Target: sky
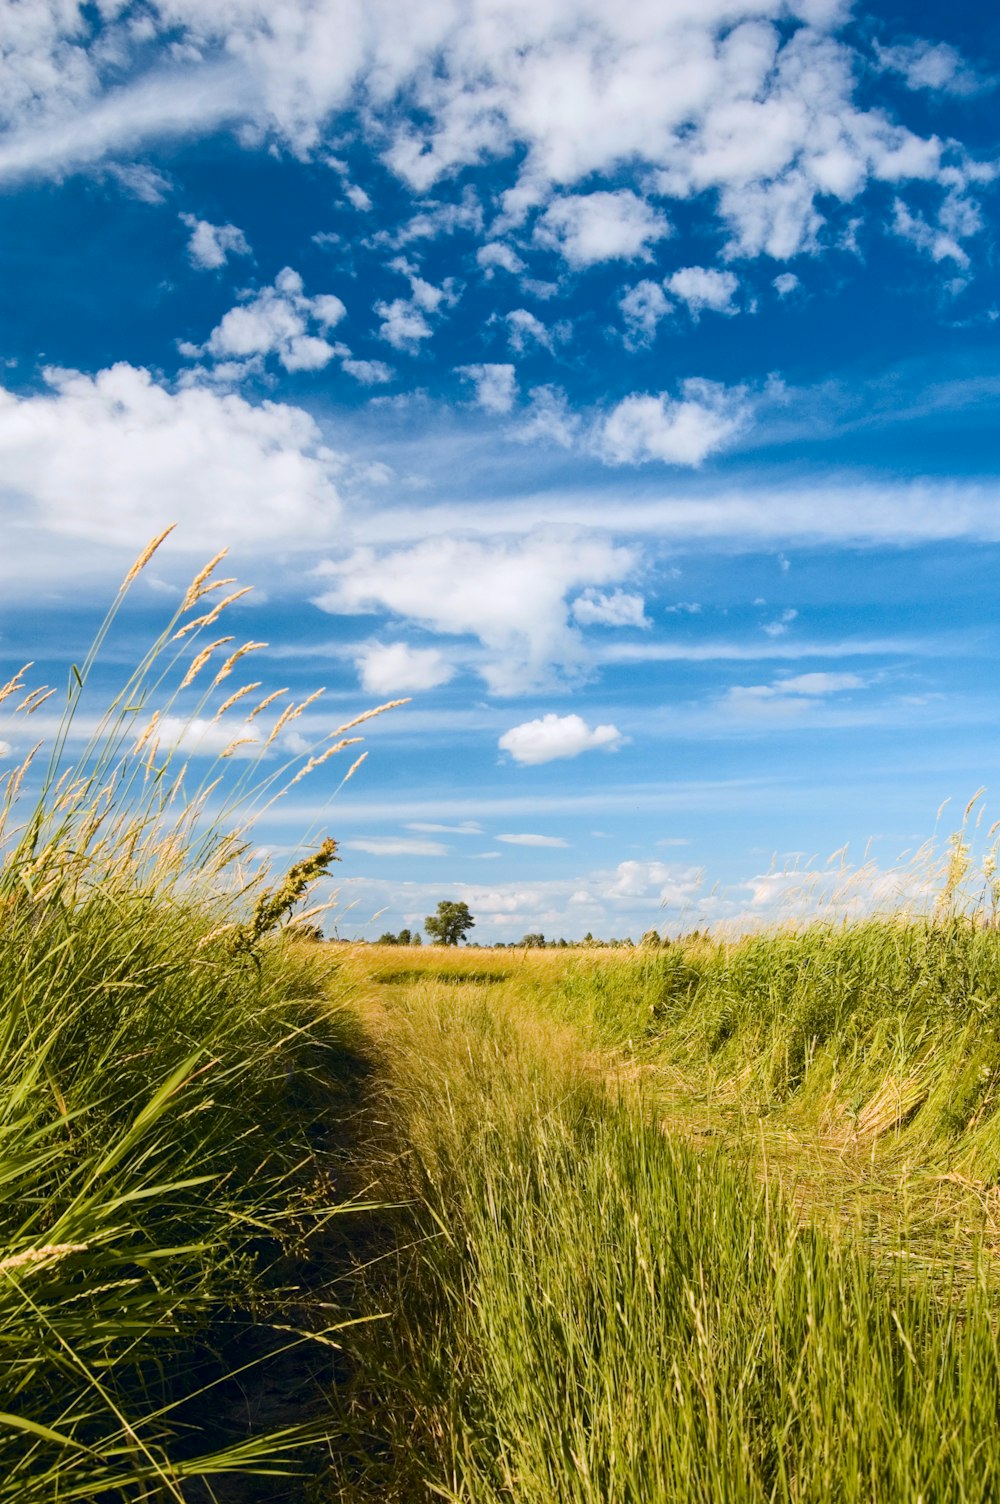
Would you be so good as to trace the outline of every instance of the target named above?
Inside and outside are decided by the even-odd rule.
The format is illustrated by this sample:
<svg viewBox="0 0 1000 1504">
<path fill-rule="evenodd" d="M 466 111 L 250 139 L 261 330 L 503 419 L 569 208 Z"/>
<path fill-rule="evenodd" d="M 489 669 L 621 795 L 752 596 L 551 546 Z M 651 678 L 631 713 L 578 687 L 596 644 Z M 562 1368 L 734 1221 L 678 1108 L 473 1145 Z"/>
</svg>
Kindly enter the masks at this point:
<svg viewBox="0 0 1000 1504">
<path fill-rule="evenodd" d="M 111 686 L 175 607 L 194 569 L 225 545 L 228 572 L 256 588 L 231 610 L 254 641 L 253 680 L 325 692 L 267 754 L 306 757 L 341 722 L 389 698 L 410 702 L 363 726 L 369 757 L 347 786 L 335 758 L 294 787 L 257 830 L 278 863 L 317 830 L 340 841 L 339 900 L 326 931 L 360 937 L 420 924 L 441 898 L 467 901 L 482 941 L 768 924 L 830 901 L 844 881 L 884 906 L 915 891 L 907 853 L 956 823 L 970 794 L 1000 783 L 997 589 L 1000 525 L 997 238 L 1000 16 L 979 0 L 630 0 L 156 0 L 3 0 L 0 20 L 0 680 L 29 658 L 56 683 L 81 657 L 130 560 L 153 533 L 178 525 L 137 583 L 108 647 L 100 683 Z M 0 756 L 15 761 L 46 722 L 46 706 L 31 725 L 0 710 Z M 219 750 L 187 733 L 195 762 Z"/>
</svg>

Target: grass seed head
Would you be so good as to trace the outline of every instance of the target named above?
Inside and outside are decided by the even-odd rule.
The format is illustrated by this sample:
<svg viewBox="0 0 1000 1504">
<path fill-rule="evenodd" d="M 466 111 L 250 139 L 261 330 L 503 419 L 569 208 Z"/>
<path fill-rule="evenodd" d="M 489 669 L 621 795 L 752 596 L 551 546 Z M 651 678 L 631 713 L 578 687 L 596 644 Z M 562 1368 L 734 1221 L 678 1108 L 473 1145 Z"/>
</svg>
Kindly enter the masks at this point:
<svg viewBox="0 0 1000 1504">
<path fill-rule="evenodd" d="M 217 566 L 228 553 L 228 548 L 223 548 L 197 573 L 186 591 L 181 607 L 181 613 L 185 612 L 193 607 L 204 592 L 203 587 Z"/>
<path fill-rule="evenodd" d="M 158 535 L 151 540 L 140 554 L 126 575 L 119 589 L 119 595 L 125 593 L 150 560 L 167 537 L 174 531 L 176 524 L 171 524 Z"/>
</svg>

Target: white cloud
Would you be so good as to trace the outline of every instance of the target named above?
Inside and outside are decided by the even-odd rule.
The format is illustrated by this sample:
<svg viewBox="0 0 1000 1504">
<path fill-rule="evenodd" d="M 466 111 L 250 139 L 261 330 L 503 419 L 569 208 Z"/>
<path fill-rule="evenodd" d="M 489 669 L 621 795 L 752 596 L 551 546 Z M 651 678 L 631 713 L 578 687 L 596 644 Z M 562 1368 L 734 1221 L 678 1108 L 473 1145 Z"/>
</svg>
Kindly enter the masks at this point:
<svg viewBox="0 0 1000 1504">
<path fill-rule="evenodd" d="M 172 189 L 171 180 L 162 172 L 148 164 L 140 163 L 110 163 L 106 170 L 109 177 L 116 181 L 125 193 L 141 202 L 153 205 L 163 203 Z"/>
<path fill-rule="evenodd" d="M 430 822 L 408 822 L 406 828 L 418 832 L 434 834 L 448 834 L 478 836 L 483 834 L 482 826 L 476 822 L 468 821 L 458 825 Z"/>
<path fill-rule="evenodd" d="M 553 352 L 556 341 L 566 338 L 568 332 L 565 326 L 560 324 L 550 328 L 528 310 L 518 308 L 505 315 L 505 321 L 508 327 L 508 342 L 515 352 L 522 353 L 533 344 Z"/>
<path fill-rule="evenodd" d="M 177 521 L 185 548 L 239 542 L 249 550 L 281 540 L 284 546 L 315 547 L 341 513 L 333 474 L 338 465 L 313 418 L 300 409 L 272 401 L 253 406 L 240 397 L 193 386 L 174 393 L 156 382 L 147 371 L 122 363 L 95 375 L 49 370 L 46 391 L 23 397 L 0 390 L 0 505 L 15 507 L 23 519 L 26 502 L 47 531 L 134 547 L 170 521 Z"/>
<path fill-rule="evenodd" d="M 357 184 L 348 184 L 345 188 L 345 197 L 355 209 L 361 212 L 368 212 L 372 207 L 372 200 L 366 191 Z"/>
<path fill-rule="evenodd" d="M 604 897 L 622 899 L 643 898 L 654 892 L 659 905 L 682 905 L 692 899 L 701 887 L 702 875 L 698 869 L 678 869 L 660 861 L 627 860 L 619 863 L 612 877 L 601 885 Z"/>
<path fill-rule="evenodd" d="M 517 393 L 516 369 L 510 364 L 488 363 L 459 367 L 457 372 L 468 377 L 475 383 L 477 404 L 489 413 L 506 414 L 513 408 Z"/>
<path fill-rule="evenodd" d="M 504 694 L 547 682 L 553 670 L 575 670 L 584 659 L 582 639 L 568 619 L 567 597 L 590 585 L 615 584 L 628 576 L 635 567 L 636 554 L 598 537 L 561 528 L 556 533 L 534 532 L 521 537 L 490 539 L 435 535 L 413 545 L 381 550 L 362 548 L 320 566 L 316 573 L 325 586 L 314 603 L 333 613 L 384 611 L 443 634 L 477 637 L 488 651 L 480 671 L 493 692 Z"/>
<path fill-rule="evenodd" d="M 862 676 L 848 672 L 829 672 L 818 671 L 783 677 L 768 684 L 731 686 L 721 701 L 724 710 L 754 717 L 786 718 L 807 713 L 815 708 L 826 697 L 865 688 L 867 682 Z"/>
<path fill-rule="evenodd" d="M 481 232 L 483 224 L 483 211 L 475 190 L 469 183 L 464 190 L 461 200 L 449 202 L 427 202 L 397 231 L 388 237 L 392 244 L 402 246 L 417 240 L 432 240 L 461 231 L 475 234 Z"/>
<path fill-rule="evenodd" d="M 651 344 L 660 321 L 673 308 L 659 283 L 646 279 L 636 284 L 623 293 L 619 300 L 619 305 L 626 322 L 626 343 L 631 349 Z"/>
<path fill-rule="evenodd" d="M 564 448 L 570 447 L 580 431 L 581 423 L 579 416 L 571 411 L 566 394 L 561 388 L 549 384 L 531 389 L 529 393 L 530 402 L 517 423 L 507 431 L 509 436 L 522 443 L 544 442 L 556 444 Z"/>
<path fill-rule="evenodd" d="M 184 353 L 192 355 L 204 353 L 219 361 L 248 362 L 274 354 L 286 371 L 322 369 L 338 352 L 338 348 L 309 329 L 331 330 L 347 312 L 342 301 L 332 294 L 306 296 L 301 275 L 286 266 L 276 277 L 274 284 L 230 309 L 214 329 L 203 347 L 185 347 Z"/>
<path fill-rule="evenodd" d="M 418 856 L 427 857 L 439 857 L 447 855 L 449 849 L 445 844 L 432 841 L 399 837 L 369 837 L 352 839 L 341 842 L 343 849 L 377 856 L 394 857 Z"/>
<path fill-rule="evenodd" d="M 347 357 L 342 362 L 342 369 L 349 375 L 364 385 L 384 384 L 392 380 L 394 376 L 393 368 L 380 360 L 358 359 Z"/>
<path fill-rule="evenodd" d="M 956 49 L 945 43 L 933 44 L 923 38 L 910 43 L 902 43 L 884 48 L 876 45 L 876 52 L 883 67 L 899 74 L 911 90 L 927 90 L 958 95 L 974 94 L 989 86 L 989 81 L 981 78 Z"/>
<path fill-rule="evenodd" d="M 191 232 L 188 248 L 188 256 L 194 266 L 200 269 L 218 269 L 224 265 L 230 255 L 251 256 L 251 249 L 242 230 L 231 224 L 216 225 L 183 212 L 179 217 Z"/>
<path fill-rule="evenodd" d="M 479 248 L 476 255 L 477 264 L 484 269 L 487 279 L 492 277 L 496 269 L 503 269 L 512 274 L 518 274 L 524 270 L 525 264 L 521 258 L 509 244 L 501 241 L 490 241 Z"/>
<path fill-rule="evenodd" d="M 775 692 L 812 695 L 824 695 L 838 693 L 864 687 L 866 681 L 856 674 L 848 672 L 811 672 L 779 680 L 774 685 Z"/>
<path fill-rule="evenodd" d="M 514 845 L 537 848 L 566 848 L 569 844 L 565 839 L 530 833 L 501 834 L 495 838 L 499 842 Z"/>
<path fill-rule="evenodd" d="M 12 752 L 12 745 L 8 742 L 0 739 L 0 757 L 5 758 L 9 757 Z"/>
<path fill-rule="evenodd" d="M 957 215 L 955 225 L 940 222 L 936 225 L 930 223 L 921 213 L 912 213 L 902 200 L 898 199 L 894 202 L 893 229 L 895 234 L 913 244 L 930 255 L 932 261 L 939 262 L 950 260 L 963 269 L 970 265 L 969 255 L 959 242 L 958 235 L 975 233 L 980 227 L 979 215 L 974 212 L 967 228 Z"/>
<path fill-rule="evenodd" d="M 683 383 L 681 399 L 671 399 L 667 394 L 630 396 L 619 402 L 597 428 L 594 437 L 596 452 L 608 464 L 634 464 L 657 460 L 673 465 L 697 466 L 741 432 L 749 415 L 744 391 L 699 379 L 689 379 Z"/>
<path fill-rule="evenodd" d="M 777 619 L 764 624 L 762 629 L 766 635 L 772 638 L 776 638 L 786 634 L 790 625 L 798 618 L 798 611 L 793 608 L 785 608 Z"/>
<path fill-rule="evenodd" d="M 627 593 L 617 589 L 610 593 L 603 593 L 590 588 L 573 601 L 572 611 L 573 617 L 581 626 L 598 625 L 617 627 L 649 628 L 651 623 L 645 614 L 645 602 L 641 595 Z"/>
<path fill-rule="evenodd" d="M 781 299 L 786 298 L 801 285 L 799 277 L 790 272 L 784 272 L 774 278 L 772 284 Z"/>
<path fill-rule="evenodd" d="M 508 752 L 515 761 L 523 765 L 538 765 L 552 760 L 573 758 L 588 750 L 614 750 L 624 744 L 625 739 L 616 726 L 607 724 L 590 727 L 580 716 L 573 714 L 564 716 L 548 713 L 540 718 L 515 726 L 501 736 L 498 744 L 501 750 Z"/>
<path fill-rule="evenodd" d="M 381 321 L 378 335 L 399 350 L 413 354 L 423 341 L 430 338 L 434 331 L 426 315 L 438 313 L 444 307 L 451 307 L 457 300 L 452 279 L 448 278 L 440 288 L 420 277 L 413 265 L 403 257 L 397 257 L 390 264 L 390 269 L 406 276 L 410 283 L 410 297 L 377 302 L 374 311 Z"/>
<path fill-rule="evenodd" d="M 263 740 L 256 725 L 244 723 L 223 723 L 207 717 L 195 717 L 191 719 L 176 715 L 165 715 L 158 723 L 156 729 L 156 743 L 165 751 L 169 750 L 191 755 L 216 758 L 236 742 L 245 740 L 245 744 L 237 748 L 232 755 L 241 759 L 259 755 Z"/>
<path fill-rule="evenodd" d="M 362 686 L 366 691 L 380 695 L 389 695 L 399 692 L 428 690 L 448 682 L 453 676 L 454 670 L 439 650 L 432 648 L 414 648 L 405 643 L 398 642 L 389 644 L 373 643 L 367 646 L 355 661 L 359 672 Z"/>
<path fill-rule="evenodd" d="M 613 259 L 650 260 L 650 246 L 672 233 L 664 215 L 627 188 L 558 198 L 551 202 L 536 223 L 533 240 L 541 246 L 559 251 L 570 266 L 579 269 Z"/>
<path fill-rule="evenodd" d="M 737 277 L 729 272 L 720 272 L 714 269 L 693 266 L 680 269 L 671 275 L 665 282 L 666 289 L 686 305 L 691 315 L 696 319 L 702 311 L 706 309 L 730 316 L 738 311 L 733 301 L 739 285 Z"/>
<path fill-rule="evenodd" d="M 640 256 L 663 230 L 662 210 L 626 189 L 586 194 L 567 190 L 633 164 L 651 193 L 686 201 L 710 193 L 739 253 L 785 256 L 816 246 L 824 214 L 857 197 L 869 182 L 908 176 L 939 180 L 942 159 L 963 160 L 952 144 L 919 137 L 858 95 L 864 58 L 842 35 L 849 7 L 840 0 L 707 0 L 610 6 L 606 0 L 469 0 L 431 0 L 409 8 L 403 30 L 396 0 L 283 0 L 279 20 L 256 0 L 209 6 L 202 0 L 150 0 L 141 21 L 117 4 L 102 6 L 98 18 L 74 0 L 18 5 L 0 35 L 0 119 L 8 131 L 0 146 L 0 175 L 64 172 L 73 166 L 134 152 L 142 143 L 233 123 L 249 146 L 276 137 L 301 156 L 323 152 L 340 127 L 340 112 L 362 105 L 359 124 L 390 166 L 419 193 L 464 167 L 517 154 L 520 178 L 506 198 L 509 220 L 542 210 L 542 233 L 580 266 L 612 256 Z M 970 89 L 969 71 L 952 49 L 919 40 L 883 51 L 884 66 L 894 67 L 912 87 Z M 173 61 L 149 70 L 150 45 L 158 36 L 169 44 Z"/>
</svg>

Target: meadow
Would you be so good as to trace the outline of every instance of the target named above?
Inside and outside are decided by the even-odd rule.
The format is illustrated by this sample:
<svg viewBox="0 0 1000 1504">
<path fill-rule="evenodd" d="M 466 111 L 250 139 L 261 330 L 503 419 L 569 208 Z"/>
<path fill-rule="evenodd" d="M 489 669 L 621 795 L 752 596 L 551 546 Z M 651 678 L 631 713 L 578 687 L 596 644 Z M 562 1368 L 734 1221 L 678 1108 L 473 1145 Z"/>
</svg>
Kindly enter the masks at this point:
<svg viewBox="0 0 1000 1504">
<path fill-rule="evenodd" d="M 254 854 L 253 812 L 355 742 L 352 722 L 288 765 L 273 753 L 278 733 L 304 709 L 230 677 L 254 649 L 213 633 L 230 598 L 212 560 L 179 607 L 101 715 L 84 715 L 96 650 L 73 670 L 54 736 L 6 773 L 0 829 L 0 1342 L 0 1501 L 452 1500 L 454 1504 L 666 1504 L 670 1501 L 986 1501 L 996 1496 L 999 1460 L 1000 933 L 958 838 L 938 902 L 928 913 L 812 923 L 727 941 L 703 937 L 631 950 L 408 947 L 314 943 L 309 893 L 338 854 L 329 836 L 273 871 Z M 185 754 L 183 730 L 206 722 L 234 729 L 207 777 Z M 51 694 L 23 671 L 0 690 L 26 724 Z"/>
</svg>

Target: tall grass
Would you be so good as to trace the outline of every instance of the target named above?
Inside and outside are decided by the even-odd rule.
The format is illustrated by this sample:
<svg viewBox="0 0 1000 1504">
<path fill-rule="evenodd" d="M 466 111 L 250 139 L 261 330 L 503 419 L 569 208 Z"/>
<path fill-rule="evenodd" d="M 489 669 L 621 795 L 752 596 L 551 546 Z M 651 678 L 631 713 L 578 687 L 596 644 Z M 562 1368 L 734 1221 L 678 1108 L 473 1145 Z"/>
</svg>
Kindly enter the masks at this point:
<svg viewBox="0 0 1000 1504">
<path fill-rule="evenodd" d="M 400 1203 L 395 1244 L 368 1272 L 368 1302 L 387 1319 L 358 1329 L 357 1459 L 330 1484 L 331 1498 L 443 1498 L 468 1504 L 618 1504 L 720 1501 L 983 1501 L 994 1498 L 1000 1451 L 995 1425 L 1000 1389 L 995 1287 L 986 1258 L 968 1243 L 934 1279 L 904 1254 L 874 1262 L 850 1228 L 814 1224 L 765 1176 L 724 1152 L 695 1151 L 664 1131 L 644 1090 L 597 1079 L 592 1037 L 549 1022 L 523 974 L 491 987 L 436 982 L 425 957 L 425 980 L 383 984 L 385 1003 L 369 1002 L 364 1015 L 383 1084 L 368 1155 L 381 1192 Z"/>
<path fill-rule="evenodd" d="M 781 1113 L 790 1121 L 809 1122 L 846 1144 L 870 1149 L 876 1139 L 927 1165 L 941 1164 L 990 1186 L 1000 1176 L 1000 931 L 963 914 L 939 919 L 890 918 L 754 936 L 732 944 L 707 941 L 638 954 L 613 966 L 597 967 L 582 961 L 569 970 L 549 1001 L 555 1014 L 576 1019 L 605 1044 L 621 1047 L 668 1072 L 692 1094 L 740 1104 L 756 1114 Z"/>
<path fill-rule="evenodd" d="M 250 860 L 248 817 L 280 788 L 282 760 L 242 762 L 233 754 L 255 734 L 263 751 L 302 706 L 247 716 L 262 687 L 237 688 L 230 676 L 252 651 L 215 626 L 237 593 L 208 565 L 106 710 L 92 713 L 87 697 L 98 650 L 154 545 L 138 560 L 89 655 L 74 669 L 52 736 L 6 773 L 0 817 L 0 1274 L 0 1501 L 186 1498 L 186 1480 L 284 1466 L 305 1432 L 211 1440 L 203 1428 L 226 1365 L 213 1356 L 221 1324 L 241 1312 L 287 1327 L 289 1260 L 338 1209 L 314 1134 L 315 1093 L 337 1067 L 338 1033 L 314 973 L 279 939 L 278 928 L 334 854 L 329 842 L 275 885 Z M 193 728 L 227 724 L 236 715 L 231 738 L 207 777 L 195 778 L 182 750 Z M 25 669 L 0 691 L 27 741 L 48 687 L 30 688 Z"/>
</svg>

